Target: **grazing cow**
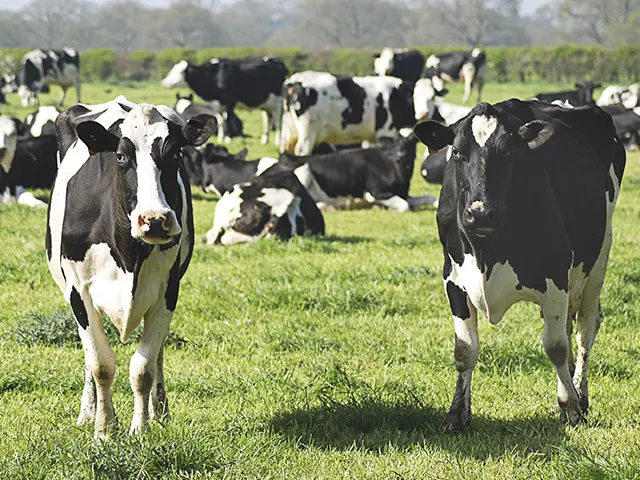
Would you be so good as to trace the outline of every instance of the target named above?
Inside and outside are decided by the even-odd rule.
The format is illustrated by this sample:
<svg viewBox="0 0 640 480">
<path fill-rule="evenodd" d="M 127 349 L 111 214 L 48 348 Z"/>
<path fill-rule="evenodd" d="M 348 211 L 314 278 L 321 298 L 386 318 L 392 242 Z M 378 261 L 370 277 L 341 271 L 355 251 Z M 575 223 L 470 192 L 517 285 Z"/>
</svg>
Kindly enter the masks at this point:
<svg viewBox="0 0 640 480">
<path fill-rule="evenodd" d="M 408 138 L 400 138 L 397 142 L 364 149 L 353 149 L 324 154 L 299 157 L 285 153 L 280 155 L 280 165 L 295 169 L 298 176 L 316 202 L 321 208 L 330 207 L 361 206 L 362 202 L 352 202 L 352 199 L 364 201 L 364 205 L 380 205 L 395 211 L 404 212 L 419 205 L 432 204 L 437 200 L 433 196 L 418 197 L 409 197 L 409 187 L 415 160 L 417 139 L 409 133 Z M 306 173 L 296 170 L 304 164 L 308 164 L 312 178 L 305 178 Z"/>
<path fill-rule="evenodd" d="M 247 182 L 235 186 L 232 191 L 225 193 L 216 205 L 213 228 L 208 231 L 203 240 L 209 244 L 231 245 L 241 243 L 252 243 L 264 238 L 276 237 L 282 239 L 288 239 L 296 235 L 323 235 L 325 230 L 324 220 L 322 214 L 309 194 L 291 170 L 273 168 Z"/>
<path fill-rule="evenodd" d="M 302 155 L 310 155 L 314 146 L 324 142 L 336 144 L 350 144 L 365 141 L 378 141 L 382 138 L 395 138 L 400 128 L 413 126 L 415 122 L 412 95 L 414 87 L 395 77 L 357 77 L 337 76 L 324 72 L 305 71 L 295 74 L 288 79 L 284 87 L 284 98 L 285 112 L 283 118 L 283 131 L 280 151 Z"/>
<path fill-rule="evenodd" d="M 204 113 L 215 116 L 220 115 L 221 107 L 218 101 L 213 101 L 212 104 L 199 104 L 193 103 L 193 95 L 181 96 L 178 92 L 176 95 L 176 102 L 174 109 L 185 122 L 190 118 L 195 115 Z M 231 118 L 227 118 L 225 128 L 228 137 L 232 138 L 237 137 L 243 137 L 247 136 L 243 132 L 243 124 L 239 117 L 235 115 Z"/>
<path fill-rule="evenodd" d="M 421 170 L 421 174 L 426 182 L 434 184 L 441 184 L 443 183 L 445 168 L 451 156 L 451 147 L 430 153 L 426 149 Z"/>
<path fill-rule="evenodd" d="M 60 112 L 55 106 L 40 106 L 38 110 L 28 115 L 25 119 L 24 124 L 25 130 L 23 134 L 35 137 L 42 135 L 55 135 L 55 121 Z"/>
<path fill-rule="evenodd" d="M 462 101 L 466 103 L 469 99 L 472 87 L 476 86 L 478 93 L 478 101 L 480 101 L 482 88 L 483 89 L 486 66 L 486 54 L 480 48 L 475 48 L 471 51 L 463 51 L 453 52 L 437 55 L 432 55 L 426 59 L 426 63 L 425 78 L 430 78 L 437 89 L 442 90 L 443 86 L 443 82 L 464 82 L 464 93 Z"/>
<path fill-rule="evenodd" d="M 425 62 L 424 56 L 419 52 L 415 50 L 401 49 L 393 49 L 385 46 L 379 56 L 374 57 L 374 74 L 381 76 L 391 76 L 396 77 L 408 82 L 416 83 L 421 77 Z"/>
<path fill-rule="evenodd" d="M 611 85 L 606 87 L 603 91 L 596 103 L 600 106 L 612 105 L 613 104 L 622 103 L 626 109 L 631 109 L 640 106 L 640 83 L 635 83 L 626 87 L 617 85 Z"/>
<path fill-rule="evenodd" d="M 108 438 L 117 428 L 111 392 L 116 366 L 115 358 L 103 328 L 103 315 L 107 315 L 119 330 L 122 341 L 126 341 L 144 317 L 144 326 L 140 343 L 130 362 L 130 384 L 134 394 L 134 411 L 130 432 L 136 434 L 147 430 L 150 416 L 164 416 L 168 413 L 163 374 L 163 349 L 177 301 L 180 280 L 188 266 L 193 248 L 193 222 L 190 190 L 182 164 L 182 148 L 186 145 L 196 146 L 205 142 L 215 127 L 212 116 L 200 115 L 193 117 L 185 124 L 173 110 L 165 106 L 135 105 L 122 96 L 101 105 L 75 105 L 61 113 L 55 122 L 61 161 L 51 196 L 46 233 L 46 249 L 50 272 L 70 304 L 77 323 L 85 354 L 85 381 L 78 424 L 94 422 L 96 438 Z"/>
<path fill-rule="evenodd" d="M 276 132 L 276 144 L 279 144 L 280 121 L 282 114 L 282 101 L 281 97 L 282 85 L 288 72 L 281 59 L 273 57 L 262 58 L 224 59 L 214 59 L 201 65 L 193 65 L 185 60 L 178 62 L 161 82 L 162 87 L 170 88 L 187 85 L 202 99 L 209 102 L 217 101 L 224 107 L 225 115 L 229 122 L 234 123 L 234 109 L 237 103 L 250 108 L 261 109 L 263 118 L 263 133 L 261 139 L 262 144 L 267 144 L 269 131 L 273 127 Z M 227 135 L 224 131 L 225 123 L 222 115 L 218 114 L 218 142 L 222 143 Z"/>
<path fill-rule="evenodd" d="M 78 102 L 81 102 L 80 91 L 79 60 L 79 54 L 75 49 L 65 48 L 61 50 L 46 50 L 36 49 L 25 54 L 22 60 L 22 69 L 19 76 L 19 83 L 18 94 L 21 98 L 23 106 L 35 105 L 38 101 L 38 93 L 44 90 L 44 85 L 55 84 L 62 88 L 62 95 L 59 102 L 60 107 L 63 103 L 66 95 L 66 91 L 71 85 L 75 87 Z"/>
<path fill-rule="evenodd" d="M 640 146 L 640 106 L 638 108 L 619 113 L 612 114 L 611 116 L 616 129 L 617 134 L 627 149 L 637 150 Z"/>
<path fill-rule="evenodd" d="M 575 83 L 576 90 L 565 91 L 552 93 L 540 93 L 535 96 L 536 99 L 542 102 L 551 103 L 555 101 L 563 102 L 575 107 L 578 106 L 594 104 L 593 95 L 594 89 L 601 87 L 601 84 L 595 84 L 590 81 L 584 81 L 581 83 Z"/>
<path fill-rule="evenodd" d="M 448 127 L 435 122 L 425 122 L 416 126 L 415 134 L 434 151 L 452 144 L 452 154 L 446 168 L 437 216 L 439 234 L 444 250 L 444 283 L 455 325 L 455 356 L 458 378 L 451 408 L 443 426 L 446 431 L 455 432 L 467 429 L 471 418 L 471 379 L 478 355 L 477 311 L 481 311 L 492 324 L 497 324 L 512 304 L 521 301 L 539 303 L 544 320 L 543 347 L 556 370 L 561 421 L 574 425 L 584 421 L 588 406 L 587 361 L 600 322 L 599 297 L 604 280 L 612 238 L 611 221 L 625 166 L 625 154 L 609 115 L 594 106 L 570 109 L 538 102 L 513 99 L 493 105 L 481 103 L 465 118 Z M 574 374 L 573 355 L 569 335 L 572 330 L 572 317 L 577 313 L 578 349 Z"/>
</svg>

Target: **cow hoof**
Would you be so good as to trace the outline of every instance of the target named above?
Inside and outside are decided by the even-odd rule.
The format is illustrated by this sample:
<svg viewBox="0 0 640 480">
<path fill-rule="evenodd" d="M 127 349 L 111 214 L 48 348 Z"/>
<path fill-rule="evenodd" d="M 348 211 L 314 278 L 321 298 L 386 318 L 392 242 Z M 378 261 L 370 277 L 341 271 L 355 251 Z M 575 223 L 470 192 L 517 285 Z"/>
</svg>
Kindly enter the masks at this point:
<svg viewBox="0 0 640 480">
<path fill-rule="evenodd" d="M 560 413 L 560 422 L 565 425 L 575 426 L 586 423 L 586 419 L 581 412 L 569 409 L 563 409 Z"/>
<path fill-rule="evenodd" d="M 471 419 L 466 416 L 464 417 L 460 415 L 449 414 L 442 423 L 441 428 L 442 432 L 448 434 L 458 434 L 463 433 L 469 428 Z"/>
<path fill-rule="evenodd" d="M 579 404 L 583 417 L 586 417 L 588 413 L 589 406 L 589 402 L 588 397 L 582 396 L 580 396 L 579 400 Z"/>
</svg>

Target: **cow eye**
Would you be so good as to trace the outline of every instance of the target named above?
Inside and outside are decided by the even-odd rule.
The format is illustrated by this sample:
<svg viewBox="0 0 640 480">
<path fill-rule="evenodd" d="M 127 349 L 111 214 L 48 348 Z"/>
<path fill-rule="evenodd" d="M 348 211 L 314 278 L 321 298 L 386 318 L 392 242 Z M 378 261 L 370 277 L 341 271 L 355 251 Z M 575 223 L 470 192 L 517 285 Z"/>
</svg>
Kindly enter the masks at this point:
<svg viewBox="0 0 640 480">
<path fill-rule="evenodd" d="M 463 158 L 463 157 L 459 150 L 458 150 L 454 148 L 452 150 L 452 155 L 451 157 L 455 160 L 462 160 Z"/>
<path fill-rule="evenodd" d="M 118 165 L 122 166 L 126 165 L 127 162 L 126 157 L 124 154 L 120 153 L 116 153 L 116 160 L 118 164 Z"/>
</svg>

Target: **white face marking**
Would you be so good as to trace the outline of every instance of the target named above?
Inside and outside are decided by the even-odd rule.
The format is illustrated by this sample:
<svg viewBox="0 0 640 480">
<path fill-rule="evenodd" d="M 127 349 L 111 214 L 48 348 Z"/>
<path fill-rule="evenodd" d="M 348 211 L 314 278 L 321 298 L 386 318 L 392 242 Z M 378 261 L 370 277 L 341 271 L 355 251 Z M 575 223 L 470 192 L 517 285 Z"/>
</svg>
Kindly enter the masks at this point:
<svg viewBox="0 0 640 480">
<path fill-rule="evenodd" d="M 179 114 L 182 114 L 186 109 L 188 107 L 194 103 L 190 100 L 185 98 L 180 98 L 176 103 L 175 107 L 175 111 Z"/>
<path fill-rule="evenodd" d="M 438 66 L 440 62 L 440 58 L 434 55 L 430 55 L 425 62 L 426 68 L 436 67 Z"/>
<path fill-rule="evenodd" d="M 165 139 L 169 133 L 167 121 L 154 106 L 142 104 L 133 108 L 125 118 L 121 126 L 122 137 L 129 138 L 135 147 L 137 165 L 136 169 L 137 183 L 137 203 L 131 214 L 131 235 L 135 238 L 144 237 L 146 224 L 140 225 L 138 220 L 140 216 L 162 214 L 171 216 L 172 229 L 168 232 L 169 236 L 177 235 L 181 230 L 174 212 L 168 204 L 161 186 L 160 177 L 161 173 L 151 155 L 152 144 L 158 138 Z"/>
<path fill-rule="evenodd" d="M 185 60 L 181 60 L 181 61 L 175 64 L 166 76 L 161 82 L 161 86 L 166 88 L 186 87 L 186 82 L 184 76 L 185 71 L 189 63 Z"/>
<path fill-rule="evenodd" d="M 435 109 L 434 101 L 435 97 L 435 90 L 431 79 L 424 78 L 417 81 L 414 88 L 413 98 L 415 111 L 415 116 L 416 120 L 425 120 L 433 116 Z"/>
<path fill-rule="evenodd" d="M 477 211 L 483 211 L 484 209 L 484 203 L 476 200 L 477 201 L 472 202 L 469 208 L 472 210 Z"/>
<path fill-rule="evenodd" d="M 393 68 L 393 62 L 394 50 L 388 47 L 384 47 L 379 57 L 374 59 L 374 70 L 376 74 L 380 76 L 384 76 L 388 74 Z"/>
<path fill-rule="evenodd" d="M 479 56 L 481 52 L 482 51 L 478 48 L 474 48 L 471 53 L 471 56 L 474 57 L 474 58 Z"/>
<path fill-rule="evenodd" d="M 472 132 L 475 139 L 479 146 L 484 147 L 491 136 L 495 131 L 497 127 L 497 117 L 488 117 L 484 115 L 477 115 L 472 120 Z"/>
</svg>

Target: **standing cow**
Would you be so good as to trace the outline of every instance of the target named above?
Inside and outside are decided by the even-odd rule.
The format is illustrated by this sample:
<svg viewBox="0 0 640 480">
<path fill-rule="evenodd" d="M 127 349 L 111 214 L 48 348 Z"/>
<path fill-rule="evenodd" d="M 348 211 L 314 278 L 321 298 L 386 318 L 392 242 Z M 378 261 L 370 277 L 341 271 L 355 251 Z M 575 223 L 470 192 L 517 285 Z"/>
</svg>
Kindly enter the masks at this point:
<svg viewBox="0 0 640 480">
<path fill-rule="evenodd" d="M 419 52 L 415 50 L 401 49 L 393 49 L 385 46 L 378 57 L 374 57 L 374 74 L 381 76 L 393 76 L 409 82 L 415 83 L 420 79 L 425 63 L 424 56 Z"/>
<path fill-rule="evenodd" d="M 383 138 L 395 138 L 401 128 L 411 127 L 415 124 L 412 96 L 414 87 L 395 77 L 359 77 L 337 76 L 324 72 L 306 71 L 292 75 L 285 83 L 283 101 L 285 108 L 282 131 L 281 152 L 295 153 L 297 155 L 307 155 L 311 153 L 314 146 L 324 142 L 340 145 L 358 143 L 365 141 L 377 141 Z"/>
<path fill-rule="evenodd" d="M 269 131 L 273 128 L 276 132 L 276 143 L 279 144 L 280 122 L 282 115 L 282 85 L 288 72 L 281 59 L 273 57 L 229 59 L 213 59 L 200 65 L 193 65 L 185 60 L 178 62 L 160 83 L 165 88 L 172 88 L 186 85 L 204 100 L 212 103 L 217 102 L 224 107 L 225 113 L 217 115 L 218 123 L 218 143 L 224 142 L 225 136 L 225 122 L 223 117 L 226 116 L 229 123 L 234 122 L 234 109 L 237 104 L 262 111 L 263 121 L 263 133 L 261 139 L 262 144 L 267 144 Z"/>
<path fill-rule="evenodd" d="M 453 401 L 444 425 L 446 431 L 456 432 L 467 428 L 471 419 L 471 378 L 478 356 L 477 312 L 481 311 L 492 324 L 498 324 L 511 305 L 522 300 L 539 304 L 544 318 L 543 347 L 556 370 L 561 421 L 574 425 L 583 421 L 588 409 L 587 362 L 600 322 L 599 301 L 612 241 L 612 218 L 625 166 L 625 153 L 610 116 L 597 107 L 568 108 L 536 102 L 512 99 L 495 105 L 483 103 L 476 106 L 469 115 L 450 127 L 431 121 L 416 125 L 415 134 L 431 149 L 438 150 L 452 144 L 451 158 L 447 163 L 437 216 L 438 231 L 444 252 L 444 284 L 455 325 L 455 359 L 458 376 Z M 577 314 L 577 361 L 574 368 L 571 343 L 572 317 Z"/>
<path fill-rule="evenodd" d="M 47 257 L 52 276 L 69 302 L 77 323 L 85 354 L 85 381 L 78 424 L 95 422 L 95 437 L 104 438 L 115 432 L 116 422 L 111 390 L 116 368 L 115 358 L 103 328 L 103 314 L 107 315 L 119 330 L 122 341 L 126 341 L 144 317 L 144 327 L 140 343 L 130 362 L 130 382 L 134 395 L 134 411 L 130 433 L 140 433 L 147 429 L 150 416 L 164 416 L 168 413 L 163 374 L 163 348 L 178 297 L 179 283 L 188 266 L 193 248 L 193 223 L 190 189 L 182 164 L 182 149 L 187 145 L 199 145 L 205 142 L 214 129 L 213 117 L 206 115 L 194 116 L 186 125 L 174 111 L 165 106 L 135 105 L 122 96 L 113 101 L 97 106 L 76 105 L 61 113 L 56 122 L 56 127 L 61 163 L 52 192 L 48 215 L 46 238 Z"/>
<path fill-rule="evenodd" d="M 22 67 L 19 78 L 18 94 L 21 98 L 23 106 L 35 105 L 38 101 L 38 93 L 44 90 L 43 86 L 52 84 L 59 85 L 62 89 L 62 95 L 59 102 L 59 107 L 63 104 L 68 87 L 75 86 L 77 101 L 81 102 L 80 89 L 79 62 L 79 53 L 74 49 L 68 47 L 61 50 L 46 50 L 36 49 L 25 54 L 22 60 Z"/>
<path fill-rule="evenodd" d="M 426 61 L 426 68 L 424 76 L 431 79 L 438 90 L 442 90 L 444 82 L 464 82 L 464 87 L 463 104 L 468 101 L 471 93 L 472 87 L 476 86 L 478 93 L 478 102 L 480 101 L 482 89 L 484 85 L 484 81 L 486 66 L 486 54 L 480 48 L 475 48 L 471 51 L 461 51 L 429 56 Z"/>
</svg>

